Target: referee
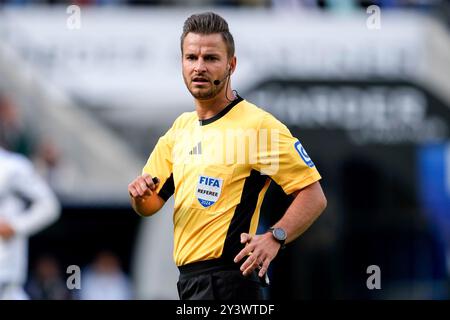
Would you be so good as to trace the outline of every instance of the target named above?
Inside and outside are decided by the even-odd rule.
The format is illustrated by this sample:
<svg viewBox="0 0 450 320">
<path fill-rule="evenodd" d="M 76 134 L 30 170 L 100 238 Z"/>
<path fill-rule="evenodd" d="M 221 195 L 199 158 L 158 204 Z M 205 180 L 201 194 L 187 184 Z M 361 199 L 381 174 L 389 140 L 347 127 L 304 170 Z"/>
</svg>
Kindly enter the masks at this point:
<svg viewBox="0 0 450 320">
<path fill-rule="evenodd" d="M 267 270 L 279 250 L 302 234 L 326 207 L 326 199 L 318 181 L 321 177 L 299 140 L 293 137 L 285 125 L 268 113 L 244 99 L 231 89 L 231 76 L 236 68 L 234 41 L 226 21 L 214 12 L 191 15 L 185 22 L 181 39 L 182 69 L 184 81 L 195 102 L 195 111 L 184 113 L 178 117 L 165 135 L 160 138 L 143 169 L 142 174 L 129 184 L 128 189 L 133 209 L 142 216 L 149 216 L 157 212 L 173 194 L 175 199 L 174 216 L 174 260 L 181 272 L 177 286 L 180 299 L 215 299 L 219 300 L 240 299 L 261 299 Z M 263 234 L 255 236 L 261 205 L 271 180 L 281 186 L 286 194 L 292 195 L 294 200 L 281 219 Z"/>
</svg>

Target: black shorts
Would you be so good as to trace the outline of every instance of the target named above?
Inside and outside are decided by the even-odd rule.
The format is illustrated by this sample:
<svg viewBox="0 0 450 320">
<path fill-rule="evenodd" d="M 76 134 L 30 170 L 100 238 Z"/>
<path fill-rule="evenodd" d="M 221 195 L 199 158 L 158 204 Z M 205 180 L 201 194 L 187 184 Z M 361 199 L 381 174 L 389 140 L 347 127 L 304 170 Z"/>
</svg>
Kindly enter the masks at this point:
<svg viewBox="0 0 450 320">
<path fill-rule="evenodd" d="M 266 286 L 263 279 L 261 279 L 255 270 L 250 276 L 243 276 L 239 268 L 240 264 L 230 263 L 225 263 L 220 259 L 214 259 L 205 261 L 197 262 L 179 267 L 180 275 L 177 285 L 178 293 L 181 300 L 263 300 L 263 287 Z"/>
</svg>

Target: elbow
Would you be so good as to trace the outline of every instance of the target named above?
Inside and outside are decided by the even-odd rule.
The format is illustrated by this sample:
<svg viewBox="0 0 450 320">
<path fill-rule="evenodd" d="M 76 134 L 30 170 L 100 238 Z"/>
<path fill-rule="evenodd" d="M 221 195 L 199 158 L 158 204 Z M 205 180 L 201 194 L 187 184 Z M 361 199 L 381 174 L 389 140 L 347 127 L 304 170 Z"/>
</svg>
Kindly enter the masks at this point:
<svg viewBox="0 0 450 320">
<path fill-rule="evenodd" d="M 47 214 L 47 224 L 49 225 L 55 222 L 59 219 L 61 215 L 62 207 L 59 201 L 55 195 L 51 195 L 46 201 L 43 205 L 43 209 Z"/>
<path fill-rule="evenodd" d="M 59 219 L 61 215 L 62 207 L 62 206 L 58 199 L 55 196 L 55 198 L 52 205 L 53 207 L 53 216 L 55 221 Z"/>
<path fill-rule="evenodd" d="M 53 209 L 49 224 L 52 224 L 56 222 L 60 219 L 61 215 L 61 206 L 58 204 L 56 204 Z"/>
<path fill-rule="evenodd" d="M 156 213 L 158 210 L 155 208 L 154 208 L 147 206 L 139 205 L 134 201 L 132 199 L 131 204 L 131 205 L 135 213 L 141 217 L 149 217 Z"/>
<path fill-rule="evenodd" d="M 320 213 L 321 213 L 326 209 L 327 205 L 327 199 L 323 193 L 322 196 L 320 198 L 319 203 Z"/>
<path fill-rule="evenodd" d="M 145 199 L 140 199 L 132 198 L 130 199 L 131 203 L 131 205 L 134 210 L 139 216 L 146 217 L 152 216 L 154 214 L 159 211 L 164 204 L 164 200 L 157 196 Z"/>
<path fill-rule="evenodd" d="M 316 201 L 319 214 L 320 214 L 326 209 L 327 205 L 327 199 L 322 188 L 321 187 L 319 183 L 317 183 L 316 186 L 317 186 L 315 190 Z"/>
</svg>

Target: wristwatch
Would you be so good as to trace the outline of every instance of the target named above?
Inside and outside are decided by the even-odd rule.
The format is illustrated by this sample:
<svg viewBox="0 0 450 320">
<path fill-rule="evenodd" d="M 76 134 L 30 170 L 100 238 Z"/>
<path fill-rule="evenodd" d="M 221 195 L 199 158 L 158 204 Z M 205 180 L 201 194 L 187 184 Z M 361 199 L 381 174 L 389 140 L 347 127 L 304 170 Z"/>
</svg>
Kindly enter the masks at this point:
<svg viewBox="0 0 450 320">
<path fill-rule="evenodd" d="M 287 234 L 285 230 L 281 228 L 274 228 L 272 227 L 268 229 L 268 232 L 271 232 L 273 237 L 280 243 L 281 247 L 280 249 L 284 249 L 285 247 L 285 242 L 287 238 Z"/>
</svg>

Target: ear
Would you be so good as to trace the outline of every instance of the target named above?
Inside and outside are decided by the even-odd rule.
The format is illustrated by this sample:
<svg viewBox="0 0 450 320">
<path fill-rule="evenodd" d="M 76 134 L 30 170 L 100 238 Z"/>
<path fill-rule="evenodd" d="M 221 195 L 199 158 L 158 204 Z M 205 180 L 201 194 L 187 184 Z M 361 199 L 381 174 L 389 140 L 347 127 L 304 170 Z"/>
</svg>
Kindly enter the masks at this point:
<svg viewBox="0 0 450 320">
<path fill-rule="evenodd" d="M 230 59 L 229 68 L 229 73 L 230 75 L 234 72 L 236 68 L 237 62 L 236 56 L 234 56 Z"/>
</svg>

